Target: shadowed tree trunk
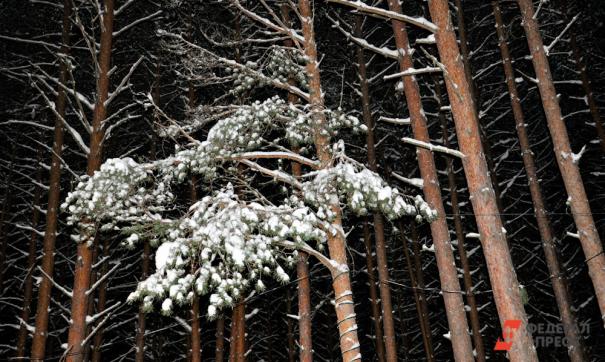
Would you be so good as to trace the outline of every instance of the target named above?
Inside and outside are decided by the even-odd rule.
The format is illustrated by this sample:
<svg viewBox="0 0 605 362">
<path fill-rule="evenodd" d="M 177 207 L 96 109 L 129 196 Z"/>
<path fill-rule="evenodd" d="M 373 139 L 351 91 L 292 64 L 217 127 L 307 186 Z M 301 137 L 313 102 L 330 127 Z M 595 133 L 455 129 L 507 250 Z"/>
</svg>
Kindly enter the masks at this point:
<svg viewBox="0 0 605 362">
<path fill-rule="evenodd" d="M 344 232 L 342 228 L 342 212 L 337 197 L 330 197 L 331 202 L 329 206 L 335 217 L 332 222 L 332 226 L 337 232 L 333 234 L 328 232 L 328 246 L 330 257 L 337 267 L 333 269 L 333 286 L 335 298 L 335 305 L 339 335 L 339 343 L 343 361 L 347 362 L 361 360 L 361 358 L 350 276 L 346 252 L 346 242 Z M 313 14 L 309 0 L 299 0 L 298 5 L 304 40 L 304 53 L 307 59 L 306 69 L 309 77 L 310 111 L 313 122 L 313 131 L 314 143 L 321 168 L 326 168 L 331 166 L 332 161 L 329 138 L 326 131 L 327 127 L 327 120 L 323 111 L 324 107 L 324 101 L 322 96 L 319 70 L 313 23 Z"/>
<path fill-rule="evenodd" d="M 377 358 L 379 362 L 386 362 L 382 329 L 381 320 L 380 302 L 376 286 L 376 282 L 371 235 L 368 218 L 366 217 L 363 224 L 364 241 L 366 253 L 366 263 L 368 275 L 368 282 L 372 316 L 374 324 L 375 345 Z"/>
<path fill-rule="evenodd" d="M 450 197 L 457 242 L 457 248 L 463 271 L 463 280 L 467 303 L 470 308 L 469 317 L 472 330 L 472 335 L 475 348 L 476 360 L 482 362 L 486 359 L 485 354 L 477 304 L 473 291 L 473 283 L 466 251 L 465 246 L 465 237 L 460 213 L 458 193 L 458 189 L 454 167 L 454 161 L 450 156 L 446 160 L 447 166 L 448 184 L 450 192 Z M 442 133 L 445 147 L 450 148 L 447 120 L 444 112 L 442 109 L 442 96 L 441 85 L 437 77 L 434 76 L 435 95 L 438 101 L 439 117 L 442 129 Z"/>
<path fill-rule="evenodd" d="M 62 162 L 61 157 L 63 147 L 64 131 L 63 120 L 65 116 L 67 96 L 63 86 L 67 83 L 69 68 L 66 57 L 69 53 L 70 48 L 69 44 L 70 40 L 72 0 L 64 0 L 63 5 L 62 42 L 61 47 L 59 83 L 56 100 L 54 131 L 49 180 L 48 200 L 46 216 L 46 224 L 44 234 L 41 267 L 43 272 L 48 276 L 53 277 L 55 245 L 57 233 L 57 219 L 60 200 L 60 187 Z M 48 332 L 48 323 L 52 286 L 51 280 L 43 275 L 38 290 L 35 326 L 31 350 L 31 361 L 43 361 L 45 357 L 46 343 Z"/>
<path fill-rule="evenodd" d="M 479 231 L 495 301 L 503 330 L 507 320 L 521 320 L 521 325 L 514 335 L 514 342 L 509 352 L 510 360 L 516 362 L 530 362 L 537 361 L 537 354 L 527 327 L 527 316 L 525 312 L 518 283 L 507 244 L 505 232 L 499 213 L 496 196 L 491 182 L 479 132 L 479 122 L 454 31 L 447 0 L 428 0 L 430 16 L 437 27 L 435 36 L 440 59 L 447 71 L 445 79 L 461 151 L 465 155 L 462 159 L 472 203 Z"/>
<path fill-rule="evenodd" d="M 106 117 L 106 102 L 108 98 L 109 86 L 109 73 L 111 64 L 112 40 L 114 13 L 114 0 L 104 0 L 103 25 L 101 31 L 98 64 L 97 98 L 94 110 L 90 143 L 90 152 L 88 156 L 87 173 L 91 177 L 99 168 L 102 161 L 102 143 L 104 135 L 104 129 L 102 124 Z M 89 240 L 78 243 L 74 280 L 74 284 L 71 311 L 71 318 L 72 322 L 69 329 L 68 344 L 66 352 L 66 362 L 79 362 L 83 360 L 86 349 L 82 344 L 86 338 L 87 330 L 87 322 L 86 322 L 93 257 L 93 250 L 89 245 Z"/>
<path fill-rule="evenodd" d="M 32 221 L 31 226 L 33 229 L 29 238 L 27 264 L 27 274 L 24 283 L 24 293 L 22 307 L 20 327 L 18 332 L 15 357 L 22 360 L 25 356 L 25 350 L 28 334 L 27 324 L 29 320 L 31 312 L 31 305 L 33 293 L 33 275 L 36 264 L 36 253 L 37 249 L 38 233 L 36 229 L 39 223 L 40 217 L 40 203 L 42 191 L 40 187 L 36 185 L 32 205 Z M 38 168 L 36 180 L 38 184 L 42 184 L 42 148 L 39 144 L 37 158 Z"/>
<path fill-rule="evenodd" d="M 411 224 L 412 236 L 412 242 L 414 247 L 415 259 L 413 262 L 409 252 L 407 239 L 403 232 L 404 228 L 403 221 L 400 220 L 398 224 L 401 234 L 404 257 L 406 262 L 416 309 L 417 311 L 425 353 L 428 361 L 434 361 L 434 352 L 427 306 L 424 294 L 424 285 L 423 281 L 419 284 L 418 279 L 423 280 L 417 276 L 422 276 L 422 267 L 421 267 L 419 249 L 415 245 L 418 245 L 418 238 L 414 220 Z"/>
<path fill-rule="evenodd" d="M 236 304 L 233 310 L 231 325 L 230 347 L 229 362 L 242 362 L 246 360 L 245 355 L 245 302 L 242 300 Z"/>
<path fill-rule="evenodd" d="M 571 148 L 566 126 L 563 120 L 547 57 L 540 32 L 538 23 L 534 16 L 534 9 L 531 0 L 517 0 L 522 16 L 522 22 L 531 54 L 543 106 L 554 147 L 555 156 L 569 197 L 568 200 L 577 229 L 597 298 L 601 314 L 605 316 L 605 256 L 599 235 L 597 231 L 585 190 L 576 158 Z"/>
<path fill-rule="evenodd" d="M 471 340 L 469 336 L 465 310 L 451 243 L 434 159 L 431 151 L 424 148 L 418 148 L 416 152 L 421 175 L 423 182 L 423 190 L 425 199 L 432 209 L 436 210 L 439 217 L 430 224 L 433 241 L 443 296 L 445 304 L 454 356 L 457 361 L 473 361 L 473 352 Z M 403 76 L 404 91 L 411 122 L 414 138 L 423 142 L 430 143 L 430 139 L 426 117 L 423 109 L 419 87 L 413 75 Z M 407 50 L 410 46 L 405 25 L 402 21 L 391 20 L 397 48 Z M 415 68 L 410 51 L 402 51 L 399 58 L 400 72 Z M 390 10 L 401 14 L 401 6 L 397 0 L 388 0 Z"/>
<path fill-rule="evenodd" d="M 507 87 L 510 95 L 511 103 L 525 168 L 535 213 L 546 259 L 549 270 L 554 292 L 568 345 L 568 353 L 572 361 L 578 362 L 587 360 L 584 348 L 573 311 L 566 278 L 561 270 L 549 218 L 546 211 L 535 163 L 526 128 L 524 116 L 515 82 L 515 75 L 508 47 L 500 8 L 497 1 L 491 1 L 496 22 L 499 45 L 503 61 Z"/>
<path fill-rule="evenodd" d="M 217 320 L 216 327 L 216 333 L 215 360 L 217 362 L 222 362 L 224 359 L 224 335 L 225 323 L 224 316 L 220 316 Z"/>
<path fill-rule="evenodd" d="M 384 227 L 384 220 L 382 214 L 375 212 L 373 218 L 377 264 L 379 280 L 380 302 L 382 309 L 383 340 L 387 361 L 397 361 L 397 349 L 391 292 L 389 282 L 390 281 Z M 370 109 L 370 98 L 366 70 L 366 62 L 364 52 L 362 48 L 358 46 L 356 50 L 357 56 L 360 85 L 362 96 L 362 106 L 363 118 L 368 130 L 366 139 L 367 143 L 367 156 L 369 169 L 375 172 L 378 171 L 374 141 L 373 126 L 373 122 Z M 362 18 L 356 16 L 355 36 L 360 37 L 362 30 Z"/>
</svg>

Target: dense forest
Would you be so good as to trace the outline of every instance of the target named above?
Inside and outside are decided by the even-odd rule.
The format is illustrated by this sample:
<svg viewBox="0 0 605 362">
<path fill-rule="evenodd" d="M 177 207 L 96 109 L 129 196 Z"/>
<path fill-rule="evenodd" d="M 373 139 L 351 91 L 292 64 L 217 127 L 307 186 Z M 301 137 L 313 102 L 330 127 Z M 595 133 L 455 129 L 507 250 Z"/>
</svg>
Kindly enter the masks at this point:
<svg viewBox="0 0 605 362">
<path fill-rule="evenodd" d="M 605 236 L 605 130 L 601 116 L 605 101 L 605 11 L 600 0 L 73 0 L 2 0 L 0 12 L 0 360 L 59 361 L 424 361 L 605 361 L 605 255 L 601 238 Z"/>
</svg>

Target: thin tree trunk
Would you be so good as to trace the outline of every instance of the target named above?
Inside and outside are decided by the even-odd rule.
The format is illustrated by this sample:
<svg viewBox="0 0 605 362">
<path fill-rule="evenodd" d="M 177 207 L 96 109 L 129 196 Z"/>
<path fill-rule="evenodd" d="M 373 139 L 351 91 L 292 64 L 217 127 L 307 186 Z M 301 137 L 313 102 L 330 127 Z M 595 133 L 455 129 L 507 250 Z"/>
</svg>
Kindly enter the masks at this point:
<svg viewBox="0 0 605 362">
<path fill-rule="evenodd" d="M 479 362 L 484 362 L 486 358 L 481 331 L 479 315 L 476 300 L 473 291 L 473 283 L 465 246 L 465 237 L 460 212 L 458 194 L 458 189 L 454 167 L 454 160 L 449 157 L 446 160 L 447 164 L 448 184 L 450 192 L 450 197 L 457 242 L 457 247 L 460 260 L 463 270 L 463 279 L 466 297 L 467 302 L 470 308 L 469 317 L 472 330 L 472 335 L 475 348 L 476 360 Z M 434 76 L 435 92 L 438 103 L 439 117 L 442 129 L 442 135 L 445 147 L 451 147 L 446 116 L 442 109 L 442 95 L 441 86 L 437 77 Z"/>
<path fill-rule="evenodd" d="M 40 217 L 40 203 L 42 195 L 42 191 L 39 186 L 35 186 L 35 191 L 32 206 L 32 221 L 31 225 L 33 229 L 29 239 L 27 265 L 27 274 L 24 283 L 24 295 L 23 299 L 20 326 L 17 338 L 16 351 L 16 359 L 23 359 L 25 356 L 25 350 L 28 334 L 27 324 L 29 320 L 31 312 L 31 305 L 33 293 L 33 275 L 36 264 L 36 255 L 37 249 L 38 233 L 36 229 L 39 223 Z M 38 164 L 38 168 L 36 180 L 38 184 L 42 183 L 42 167 L 40 164 L 42 161 L 42 148 L 39 146 L 37 160 Z"/>
<path fill-rule="evenodd" d="M 605 130 L 598 106 L 595 100 L 590 80 L 587 72 L 585 63 L 578 45 L 575 31 L 570 31 L 570 45 L 572 49 L 575 64 L 580 75 L 583 89 L 586 95 L 586 102 L 588 105 L 597 133 L 598 138 L 602 151 L 605 152 Z"/>
<path fill-rule="evenodd" d="M 61 162 L 64 134 L 63 118 L 65 118 L 67 96 L 63 87 L 67 83 L 69 68 L 66 58 L 70 50 L 70 40 L 72 0 L 64 0 L 63 7 L 62 42 L 60 52 L 60 71 L 56 102 L 56 112 L 51 160 L 48 199 L 41 266 L 43 272 L 52 278 L 54 269 L 54 255 L 57 232 L 58 210 L 60 199 Z M 48 333 L 48 323 L 52 286 L 52 282 L 46 277 L 42 276 L 38 290 L 35 327 L 31 350 L 31 361 L 43 361 L 45 357 L 46 341 Z"/>
<path fill-rule="evenodd" d="M 504 228 L 499 213 L 496 196 L 492 185 L 479 134 L 479 122 L 461 58 L 449 11 L 447 0 L 429 0 L 429 10 L 433 21 L 438 28 L 435 34 L 436 41 L 441 61 L 447 70 L 445 78 L 461 151 L 464 153 L 463 164 L 480 235 L 495 301 L 503 329 L 506 320 L 521 320 L 521 325 L 515 334 L 514 339 L 509 355 L 512 362 L 530 362 L 537 361 L 537 354 L 527 327 L 527 316 L 524 309 L 519 286 L 508 247 Z"/>
<path fill-rule="evenodd" d="M 230 347 L 229 362 L 241 362 L 245 361 L 245 302 L 242 300 L 236 304 L 233 310 L 231 326 Z"/>
<path fill-rule="evenodd" d="M 555 155 L 569 198 L 568 200 L 577 229 L 597 298 L 601 313 L 605 317 L 605 256 L 601 242 L 591 211 L 578 165 L 571 148 L 566 126 L 563 120 L 547 57 L 545 51 L 537 20 L 534 17 L 534 9 L 531 0 L 517 0 L 522 15 L 523 23 L 542 100 L 543 106 L 554 147 Z"/>
<path fill-rule="evenodd" d="M 438 218 L 430 224 L 441 285 L 446 311 L 455 361 L 473 361 L 473 350 L 471 341 L 468 331 L 468 325 L 453 252 L 435 164 L 432 151 L 419 147 L 416 152 L 421 175 L 423 182 L 423 190 L 426 202 L 438 213 Z M 404 91 L 411 122 L 414 138 L 424 142 L 430 143 L 427 121 L 422 105 L 420 90 L 414 76 L 403 76 Z M 405 24 L 399 21 L 391 20 L 397 49 L 406 49 L 410 47 Z M 401 71 L 414 68 L 411 52 L 406 51 L 401 53 L 399 61 Z M 397 0 L 388 0 L 390 11 L 401 13 L 401 6 Z"/>
<path fill-rule="evenodd" d="M 98 73 L 97 100 L 95 105 L 90 142 L 90 152 L 88 158 L 87 173 L 90 177 L 100 166 L 102 162 L 102 143 L 104 135 L 102 124 L 106 117 L 106 102 L 108 98 L 109 84 L 109 76 L 112 48 L 112 38 L 114 14 L 114 0 L 104 0 L 103 25 L 101 30 L 99 56 L 98 62 L 99 66 Z M 93 251 L 86 240 L 78 244 L 71 312 L 71 318 L 72 322 L 69 329 L 67 355 L 66 362 L 82 362 L 87 347 L 83 345 L 87 332 L 87 324 L 86 320 L 88 305 L 88 291 L 90 284 L 93 255 Z"/>
<path fill-rule="evenodd" d="M 397 349 L 395 327 L 393 312 L 391 293 L 389 282 L 390 280 L 388 268 L 388 262 L 384 229 L 384 220 L 381 214 L 375 212 L 373 216 L 376 253 L 379 282 L 379 287 L 382 311 L 382 323 L 384 330 L 383 339 L 387 361 L 397 361 Z M 363 49 L 358 46 L 356 50 L 361 92 L 362 92 L 362 109 L 364 121 L 367 127 L 367 151 L 368 165 L 370 170 L 377 172 L 377 165 L 374 141 L 373 126 L 373 122 L 370 109 L 370 99 L 365 57 Z M 358 15 L 356 19 L 355 32 L 357 37 L 361 37 L 362 27 L 362 18 Z"/>
<path fill-rule="evenodd" d="M 432 341 L 429 317 L 424 294 L 424 282 L 421 287 L 418 282 L 418 275 L 422 275 L 422 267 L 420 261 L 420 255 L 415 253 L 415 263 L 413 263 L 409 252 L 407 240 L 403 232 L 403 222 L 400 220 L 398 225 L 400 229 L 402 240 L 403 251 L 407 267 L 418 317 L 427 361 L 434 361 L 434 351 Z M 412 233 L 412 240 L 413 244 L 418 244 L 418 237 L 413 220 L 411 225 Z"/>
<path fill-rule="evenodd" d="M 224 316 L 220 316 L 217 320 L 216 327 L 216 335 L 215 360 L 217 362 L 222 362 L 224 359 L 224 335 L 225 323 Z"/>
<path fill-rule="evenodd" d="M 384 362 L 386 359 L 381 321 L 381 312 L 379 303 L 380 303 L 376 286 L 375 268 L 373 258 L 373 252 L 369 222 L 368 218 L 365 218 L 363 225 L 364 240 L 366 251 L 366 263 L 368 275 L 368 282 L 372 316 L 374 324 L 375 332 L 374 331 L 376 354 L 379 362 Z"/>
<path fill-rule="evenodd" d="M 352 289 L 346 253 L 346 243 L 345 236 L 342 231 L 342 213 L 337 197 L 332 197 L 329 207 L 335 216 L 331 226 L 338 231 L 336 234 L 328 233 L 328 246 L 330 257 L 338 266 L 332 274 L 338 330 L 339 328 L 339 343 L 343 361 L 347 362 L 361 360 L 361 355 L 358 336 Z M 313 14 L 309 0 L 299 0 L 298 4 L 304 40 L 304 52 L 307 59 L 306 69 L 309 77 L 310 107 L 314 126 L 313 133 L 316 151 L 321 167 L 326 168 L 330 166 L 332 161 L 329 138 L 326 133 L 327 121 L 324 112 L 324 101 L 322 96 L 317 54 L 313 24 Z"/>
<path fill-rule="evenodd" d="M 560 267 L 555 243 L 549 218 L 546 211 L 535 163 L 528 136 L 523 112 L 515 81 L 515 76 L 507 41 L 501 12 L 498 1 L 491 1 L 495 18 L 499 44 L 510 98 L 522 155 L 539 230 L 554 291 L 566 338 L 568 342 L 568 354 L 573 362 L 585 361 L 587 359 L 575 316 L 572 310 L 572 303 L 567 284 L 567 280 Z"/>
<path fill-rule="evenodd" d="M 102 362 L 101 356 L 102 358 L 101 350 L 103 338 L 103 328 L 101 327 L 95 334 L 93 339 L 92 358 L 92 362 Z M 96 312 L 101 313 L 105 310 L 107 299 L 107 278 L 99 285 L 98 290 L 97 308 Z M 109 241 L 106 237 L 103 242 L 103 258 L 106 260 L 110 257 L 109 247 Z M 101 264 L 100 277 L 103 277 L 108 271 L 107 260 Z M 94 261 L 97 258 L 93 258 Z"/>
<path fill-rule="evenodd" d="M 287 325 L 288 357 L 288 362 L 294 362 L 296 359 L 296 351 L 295 342 L 292 319 L 288 315 L 292 315 L 292 305 L 291 298 L 292 298 L 289 288 L 286 292 L 286 319 Z M 270 320 L 270 316 L 268 319 Z M 271 343 L 268 344 L 271 345 Z"/>
</svg>

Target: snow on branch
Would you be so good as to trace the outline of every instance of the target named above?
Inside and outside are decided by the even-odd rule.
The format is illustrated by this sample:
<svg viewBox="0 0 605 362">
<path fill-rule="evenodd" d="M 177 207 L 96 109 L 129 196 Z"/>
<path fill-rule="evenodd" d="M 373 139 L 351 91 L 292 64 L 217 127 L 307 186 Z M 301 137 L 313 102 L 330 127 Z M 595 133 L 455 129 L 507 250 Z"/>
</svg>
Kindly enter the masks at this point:
<svg viewBox="0 0 605 362">
<path fill-rule="evenodd" d="M 401 21 L 411 24 L 434 33 L 438 30 L 437 26 L 433 23 L 422 17 L 413 17 L 405 15 L 392 11 L 368 5 L 358 0 L 357 1 L 343 0 L 328 0 L 328 2 L 332 2 L 354 8 L 369 15 L 374 16 Z"/>
<path fill-rule="evenodd" d="M 463 159 L 466 156 L 462 152 L 449 148 L 442 146 L 435 145 L 407 137 L 402 138 L 403 143 L 404 142 L 418 147 L 427 149 L 433 152 L 439 152 L 443 153 Z"/>
</svg>

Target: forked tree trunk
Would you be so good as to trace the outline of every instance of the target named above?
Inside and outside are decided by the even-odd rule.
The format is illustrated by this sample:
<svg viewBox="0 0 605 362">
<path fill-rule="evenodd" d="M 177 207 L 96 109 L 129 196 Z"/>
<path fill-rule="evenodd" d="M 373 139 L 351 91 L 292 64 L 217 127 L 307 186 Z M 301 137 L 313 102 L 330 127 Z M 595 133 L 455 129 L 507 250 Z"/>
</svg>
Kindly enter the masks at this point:
<svg viewBox="0 0 605 362">
<path fill-rule="evenodd" d="M 33 229 L 30 235 L 28 247 L 27 268 L 27 274 L 24 283 L 24 292 L 21 315 L 20 327 L 18 332 L 15 357 L 22 360 L 25 356 L 25 350 L 28 334 L 27 324 L 29 320 L 31 312 L 31 305 L 33 293 L 33 275 L 36 264 L 36 260 L 38 233 L 36 229 L 39 223 L 40 217 L 40 203 L 42 191 L 40 187 L 36 185 L 32 205 L 32 221 L 31 225 Z M 37 158 L 38 166 L 36 180 L 38 184 L 42 184 L 42 149 L 39 145 Z"/>
<path fill-rule="evenodd" d="M 471 341 L 468 331 L 468 325 L 453 252 L 435 164 L 432 152 L 424 148 L 418 148 L 416 152 L 421 175 L 423 182 L 423 190 L 425 199 L 432 209 L 437 210 L 438 218 L 430 224 L 441 286 L 445 305 L 455 361 L 473 361 L 473 350 Z M 403 76 L 404 91 L 411 122 L 414 138 L 422 142 L 431 143 L 426 117 L 422 105 L 420 90 L 414 76 Z M 405 24 L 399 21 L 391 20 L 397 49 L 405 50 L 400 53 L 399 64 L 401 72 L 414 68 L 414 66 Z M 397 0 L 388 0 L 390 11 L 401 13 L 401 6 Z"/>
<path fill-rule="evenodd" d="M 504 228 L 500 217 L 495 193 L 491 183 L 479 133 L 479 122 L 465 72 L 453 27 L 447 0 L 429 0 L 429 10 L 433 21 L 437 27 L 435 37 L 440 58 L 447 71 L 445 79 L 461 151 L 465 155 L 462 159 L 474 211 L 479 231 L 495 301 L 503 330 L 507 320 L 521 320 L 521 325 L 514 335 L 514 342 L 509 353 L 512 362 L 537 362 L 537 354 L 527 327 L 528 322 L 521 297 L 519 286 L 508 247 Z"/>
<path fill-rule="evenodd" d="M 397 346 L 391 294 L 389 282 L 390 281 L 384 227 L 384 219 L 380 213 L 376 212 L 373 215 L 375 241 L 379 288 L 382 311 L 383 339 L 387 361 L 397 361 Z M 371 114 L 370 105 L 369 84 L 368 86 L 365 56 L 362 48 L 358 46 L 356 50 L 360 85 L 362 96 L 362 110 L 364 122 L 367 127 L 367 156 L 369 169 L 375 172 L 378 171 L 374 141 L 373 126 L 373 120 Z M 362 17 L 356 17 L 355 36 L 361 37 L 362 29 Z"/>
<path fill-rule="evenodd" d="M 470 308 L 469 317 L 472 330 L 472 335 L 475 348 L 476 360 L 482 362 L 486 361 L 485 352 L 481 331 L 479 315 L 477 304 L 473 290 L 473 283 L 468 259 L 465 246 L 465 236 L 462 223 L 459 205 L 458 190 L 454 167 L 454 160 L 449 156 L 446 161 L 447 165 L 448 184 L 450 192 L 450 197 L 455 230 L 457 242 L 457 248 L 463 271 L 463 280 L 467 303 Z M 435 75 L 434 80 L 435 94 L 438 102 L 439 116 L 442 129 L 442 135 L 445 147 L 449 148 L 451 147 L 446 116 L 442 108 L 442 97 L 441 84 Z"/>
<path fill-rule="evenodd" d="M 63 120 L 66 114 L 67 96 L 64 87 L 68 81 L 69 67 L 66 58 L 70 50 L 70 40 L 72 0 L 64 0 L 63 7 L 62 37 L 59 80 L 60 84 L 57 91 L 54 133 L 50 168 L 48 198 L 41 266 L 43 272 L 48 276 L 53 277 L 55 245 L 57 233 L 57 221 L 60 198 L 60 188 L 62 162 L 61 157 L 63 147 L 64 131 Z M 38 289 L 35 328 L 31 349 L 31 361 L 43 361 L 45 357 L 46 341 L 48 333 L 48 324 L 52 285 L 51 280 L 43 275 Z"/>
<path fill-rule="evenodd" d="M 492 1 L 493 10 L 496 23 L 499 45 L 503 62 L 507 86 L 509 93 L 523 160 L 539 230 L 556 300 L 567 340 L 568 354 L 573 362 L 578 362 L 587 360 L 582 340 L 572 308 L 572 304 L 566 278 L 560 266 L 549 218 L 546 211 L 535 163 L 528 136 L 523 112 L 515 81 L 515 75 L 506 38 L 501 12 L 498 1 Z"/>
<path fill-rule="evenodd" d="M 399 221 L 398 225 L 401 233 L 403 251 L 410 279 L 410 282 L 417 312 L 426 357 L 429 362 L 435 361 L 434 355 L 434 351 L 431 334 L 430 323 L 428 315 L 428 309 L 426 305 L 426 300 L 424 294 L 424 283 L 422 283 L 422 287 L 418 282 L 418 275 L 422 275 L 422 270 L 419 255 L 415 254 L 417 262 L 413 262 L 409 252 L 407 239 L 403 232 L 404 228 L 403 221 Z M 413 220 L 411 225 L 412 233 L 412 241 L 415 245 L 418 243 L 415 225 Z"/>
<path fill-rule="evenodd" d="M 333 272 L 333 287 L 335 298 L 335 305 L 339 335 L 339 343 L 343 361 L 347 362 L 361 360 L 359 343 L 351 282 L 347 259 L 345 234 L 342 229 L 342 214 L 338 199 L 335 194 L 329 206 L 335 216 L 331 226 L 338 232 L 334 234 L 328 233 L 328 246 L 330 257 L 337 266 Z M 325 169 L 331 166 L 332 158 L 330 147 L 330 141 L 327 135 L 327 120 L 323 111 L 324 107 L 324 101 L 322 96 L 319 70 L 313 23 L 313 14 L 309 0 L 299 0 L 298 5 L 304 40 L 304 52 L 307 59 L 306 69 L 309 77 L 310 105 L 311 115 L 313 122 L 313 131 L 314 143 L 321 168 Z"/>
<path fill-rule="evenodd" d="M 534 17 L 534 8 L 531 0 L 517 0 L 522 16 L 522 21 L 532 58 L 543 106 L 554 147 L 555 156 L 569 197 L 568 201 L 577 229 L 595 291 L 602 316 L 605 316 L 605 256 L 599 235 L 595 225 L 578 165 L 571 148 L 566 126 L 563 120 L 547 57 L 545 51 L 537 20 Z"/>
<path fill-rule="evenodd" d="M 365 218 L 363 225 L 364 241 L 366 252 L 366 264 L 368 276 L 368 283 L 371 307 L 372 317 L 375 329 L 374 333 L 375 337 L 375 346 L 377 358 L 379 362 L 383 362 L 386 361 L 382 328 L 381 321 L 380 301 L 376 286 L 376 282 L 373 252 L 370 228 L 368 218 Z"/>
<path fill-rule="evenodd" d="M 90 177 L 99 169 L 102 162 L 102 143 L 104 135 L 103 121 L 106 117 L 106 102 L 108 98 L 109 86 L 109 76 L 112 48 L 112 38 L 114 14 L 114 0 L 105 0 L 104 4 L 103 21 L 100 38 L 100 45 L 98 62 L 99 66 L 98 70 L 97 98 L 94 110 L 90 143 L 90 152 L 88 156 L 87 173 Z M 71 311 L 71 324 L 69 329 L 66 362 L 82 362 L 87 347 L 83 343 L 86 338 L 87 330 L 88 291 L 90 286 L 91 273 L 93 257 L 93 250 L 88 244 L 88 240 L 78 243 Z"/>
</svg>

